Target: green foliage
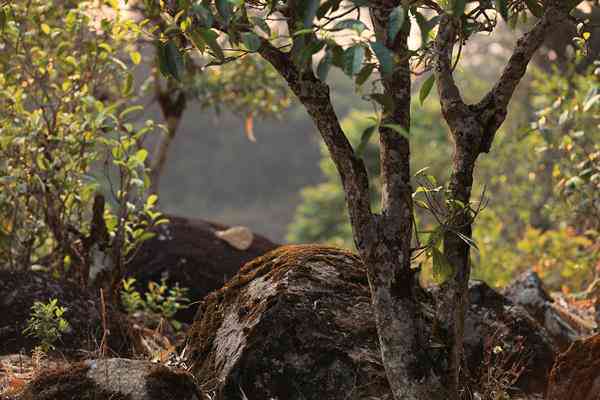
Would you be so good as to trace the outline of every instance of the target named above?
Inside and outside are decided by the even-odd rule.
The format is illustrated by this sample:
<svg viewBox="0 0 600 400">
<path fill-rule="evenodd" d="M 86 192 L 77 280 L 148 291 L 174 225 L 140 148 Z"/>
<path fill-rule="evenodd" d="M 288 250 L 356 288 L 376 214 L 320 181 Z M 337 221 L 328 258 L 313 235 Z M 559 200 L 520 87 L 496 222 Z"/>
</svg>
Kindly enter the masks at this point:
<svg viewBox="0 0 600 400">
<path fill-rule="evenodd" d="M 132 314 L 139 312 L 152 316 L 156 315 L 163 318 L 171 323 L 173 327 L 177 330 L 181 328 L 181 324 L 174 319 L 175 314 L 180 310 L 188 307 L 187 288 L 182 288 L 177 284 L 173 287 L 169 288 L 166 283 L 166 279 L 162 279 L 160 283 L 152 282 L 148 282 L 148 289 L 144 294 L 144 298 L 135 288 L 136 279 L 132 278 L 123 280 L 121 294 L 121 301 L 127 313 Z"/>
<path fill-rule="evenodd" d="M 144 136 L 159 129 L 151 120 L 141 124 L 132 122 L 140 110 L 133 87 L 132 63 L 139 62 L 140 57 L 133 45 L 141 29 L 134 22 L 121 20 L 117 8 L 113 19 L 101 18 L 93 2 L 64 0 L 58 3 L 35 0 L 26 2 L 11 2 L 3 6 L 6 17 L 0 41 L 0 196 L 0 257 L 14 267 L 27 267 L 34 263 L 43 263 L 50 266 L 57 275 L 68 269 L 76 253 L 71 246 L 89 234 L 91 206 L 95 193 L 103 190 L 111 196 L 106 216 L 114 256 L 124 259 L 145 235 L 145 229 L 156 222 L 159 217 L 145 201 L 145 189 L 148 185 L 145 163 L 147 152 L 142 146 Z M 101 187 L 101 174 L 111 183 L 107 187 Z"/>
<path fill-rule="evenodd" d="M 520 134 L 503 137 L 498 144 L 495 159 L 484 160 L 482 164 L 483 175 L 479 180 L 489 182 L 490 206 L 481 216 L 475 228 L 475 235 L 479 240 L 481 252 L 475 259 L 474 275 L 496 285 L 504 285 L 519 272 L 532 268 L 542 276 L 551 289 L 581 291 L 597 277 L 600 258 L 599 212 L 600 173 L 600 106 L 597 95 L 599 88 L 599 66 L 596 62 L 587 72 L 558 71 L 550 75 L 538 73 L 531 87 L 536 94 L 533 101 L 538 110 L 530 128 Z M 576 61 L 583 55 L 579 52 L 576 56 Z"/>
<path fill-rule="evenodd" d="M 40 341 L 40 349 L 45 353 L 54 348 L 54 343 L 61 338 L 62 334 L 68 331 L 70 326 L 64 315 L 67 309 L 58 305 L 58 299 L 51 299 L 46 303 L 36 301 L 31 308 L 32 312 L 23 333 Z"/>
</svg>

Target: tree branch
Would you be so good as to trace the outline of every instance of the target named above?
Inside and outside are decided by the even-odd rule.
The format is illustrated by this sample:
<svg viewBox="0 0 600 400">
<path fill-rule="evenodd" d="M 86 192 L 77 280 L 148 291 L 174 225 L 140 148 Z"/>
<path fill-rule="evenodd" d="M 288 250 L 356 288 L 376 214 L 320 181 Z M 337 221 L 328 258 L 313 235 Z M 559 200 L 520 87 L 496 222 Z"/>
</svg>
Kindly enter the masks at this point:
<svg viewBox="0 0 600 400">
<path fill-rule="evenodd" d="M 508 105 L 515 90 L 525 74 L 528 65 L 535 53 L 542 45 L 549 31 L 559 23 L 568 18 L 568 8 L 563 3 L 557 2 L 548 6 L 543 16 L 530 31 L 525 34 L 518 40 L 515 48 L 500 77 L 494 86 L 478 104 L 474 106 L 475 113 L 480 115 L 484 128 L 480 151 L 486 153 L 490 150 L 495 134 L 506 118 Z"/>
<path fill-rule="evenodd" d="M 301 72 L 290 58 L 289 54 L 281 51 L 264 39 L 258 51 L 264 59 L 270 62 L 279 73 L 287 82 L 292 90 L 306 109 L 319 131 L 340 174 L 352 225 L 357 228 L 356 236 L 357 240 L 356 246 L 359 250 L 363 250 L 367 247 L 368 241 L 373 240 L 374 235 L 368 234 L 374 228 L 370 205 L 369 186 L 368 175 L 363 161 L 357 156 L 342 129 L 334 109 L 332 105 L 328 85 L 317 79 L 309 68 Z"/>
<path fill-rule="evenodd" d="M 457 33 L 457 25 L 458 21 L 445 13 L 440 20 L 438 31 L 434 45 L 434 50 L 436 54 L 436 61 L 434 71 L 436 79 L 438 93 L 443 114 L 446 120 L 449 124 L 452 132 L 456 131 L 455 127 L 462 121 L 469 112 L 467 107 L 462 98 L 453 76 L 452 55 Z"/>
</svg>

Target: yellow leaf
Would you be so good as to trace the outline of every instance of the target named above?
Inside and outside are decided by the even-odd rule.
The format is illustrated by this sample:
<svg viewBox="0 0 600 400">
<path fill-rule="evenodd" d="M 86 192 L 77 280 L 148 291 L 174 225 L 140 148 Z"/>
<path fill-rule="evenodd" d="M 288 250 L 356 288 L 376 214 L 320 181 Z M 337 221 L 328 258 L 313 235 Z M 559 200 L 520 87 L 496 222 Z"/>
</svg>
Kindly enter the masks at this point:
<svg viewBox="0 0 600 400">
<path fill-rule="evenodd" d="M 582 34 L 584 40 L 588 40 L 591 36 L 591 33 L 589 32 L 584 32 L 583 35 Z"/>
<path fill-rule="evenodd" d="M 130 56 L 133 63 L 137 65 L 138 64 L 141 62 L 142 57 L 140 53 L 136 51 L 132 51 L 131 53 L 130 51 Z"/>
<path fill-rule="evenodd" d="M 50 26 L 48 24 L 42 23 L 41 25 L 41 29 L 43 33 L 48 34 L 46 35 L 50 34 Z"/>
</svg>

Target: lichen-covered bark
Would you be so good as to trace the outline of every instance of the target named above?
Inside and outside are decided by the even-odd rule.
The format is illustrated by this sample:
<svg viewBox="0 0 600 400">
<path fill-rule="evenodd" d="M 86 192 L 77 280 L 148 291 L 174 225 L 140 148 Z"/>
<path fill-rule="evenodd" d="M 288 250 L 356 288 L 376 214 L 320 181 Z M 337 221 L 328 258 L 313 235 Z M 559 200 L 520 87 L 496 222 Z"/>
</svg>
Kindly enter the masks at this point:
<svg viewBox="0 0 600 400">
<path fill-rule="evenodd" d="M 466 206 L 470 203 L 475 163 L 480 153 L 489 152 L 495 134 L 506 118 L 507 108 L 513 93 L 526 71 L 529 62 L 551 28 L 558 22 L 567 18 L 567 9 L 563 2 L 556 0 L 547 3 L 545 13 L 535 26 L 519 40 L 499 80 L 481 102 L 475 105 L 466 105 L 454 80 L 452 66 L 452 53 L 458 34 L 459 20 L 449 15 L 442 16 L 435 44 L 436 62 L 434 71 L 443 115 L 449 126 L 455 146 L 452 171 L 449 183 L 450 197 Z M 457 206 L 451 212 L 449 224 L 451 228 L 444 233 L 444 254 L 455 270 L 453 277 L 444 285 L 445 300 L 441 302 L 438 311 L 438 317 L 448 329 L 451 349 L 450 358 L 449 384 L 454 387 L 453 395 L 457 398 L 461 386 L 460 373 L 463 362 L 464 317 L 468 302 L 467 291 L 471 265 L 469 256 L 470 247 L 458 234 L 470 239 L 472 218 L 467 208 Z"/>
</svg>

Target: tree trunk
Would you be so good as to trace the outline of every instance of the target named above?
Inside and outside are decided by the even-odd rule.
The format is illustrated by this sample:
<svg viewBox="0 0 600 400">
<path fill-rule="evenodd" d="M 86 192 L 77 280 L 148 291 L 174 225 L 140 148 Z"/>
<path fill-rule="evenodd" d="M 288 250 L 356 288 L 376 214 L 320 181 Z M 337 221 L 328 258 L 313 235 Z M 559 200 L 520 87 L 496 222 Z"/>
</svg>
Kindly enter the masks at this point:
<svg viewBox="0 0 600 400">
<path fill-rule="evenodd" d="M 167 128 L 166 136 L 156 144 L 150 170 L 150 183 L 149 193 L 158 195 L 159 191 L 160 178 L 163 174 L 167 159 L 169 149 L 174 139 L 187 103 L 187 99 L 184 92 L 180 92 L 175 96 L 171 97 L 171 93 L 176 90 L 169 86 L 164 90 L 160 89 L 160 84 L 157 80 L 156 85 L 156 94 Z"/>
<path fill-rule="evenodd" d="M 517 86 L 525 74 L 528 64 L 548 33 L 561 22 L 567 20 L 569 8 L 563 0 L 549 0 L 543 16 L 529 32 L 519 39 L 513 53 L 496 84 L 478 104 L 466 105 L 454 80 L 452 55 L 461 22 L 456 18 L 446 14 L 442 16 L 435 42 L 436 62 L 434 71 L 443 115 L 450 128 L 451 135 L 455 143 L 455 150 L 452 173 L 449 185 L 450 201 L 458 202 L 451 205 L 449 226 L 444 236 L 444 254 L 454 271 L 453 277 L 443 285 L 443 299 L 438 308 L 438 320 L 442 322 L 448 330 L 450 350 L 449 365 L 449 384 L 452 388 L 452 398 L 457 399 L 461 390 L 461 371 L 463 367 L 463 352 L 464 318 L 468 301 L 468 282 L 470 274 L 470 247 L 467 241 L 471 240 L 472 226 L 472 217 L 469 205 L 473 181 L 473 174 L 476 160 L 479 154 L 489 152 L 496 133 L 506 118 L 508 105 Z"/>
<path fill-rule="evenodd" d="M 270 62 L 287 82 L 305 108 L 320 132 L 340 175 L 345 194 L 356 247 L 366 267 L 384 367 L 395 399 L 418 400 L 445 398 L 439 380 L 428 363 L 420 330 L 420 314 L 417 300 L 414 295 L 414 281 L 410 266 L 410 250 L 412 230 L 412 207 L 410 182 L 408 141 L 396 132 L 386 128 L 381 131 L 382 164 L 384 187 L 382 215 L 373 214 L 370 209 L 369 182 L 366 169 L 362 160 L 357 157 L 343 132 L 331 103 L 328 86 L 314 76 L 311 70 L 300 71 L 287 54 L 264 42 L 259 53 Z M 398 118 L 406 128 L 409 123 L 409 96 L 403 96 L 411 90 L 409 85 L 404 91 L 395 94 L 396 98 L 401 98 L 405 103 L 392 118 Z M 406 69 L 400 85 L 410 84 Z"/>
</svg>

